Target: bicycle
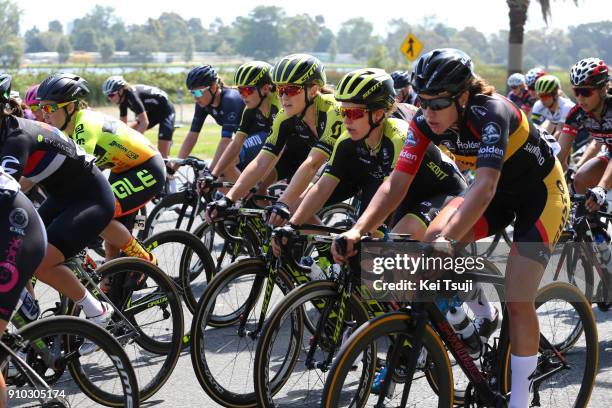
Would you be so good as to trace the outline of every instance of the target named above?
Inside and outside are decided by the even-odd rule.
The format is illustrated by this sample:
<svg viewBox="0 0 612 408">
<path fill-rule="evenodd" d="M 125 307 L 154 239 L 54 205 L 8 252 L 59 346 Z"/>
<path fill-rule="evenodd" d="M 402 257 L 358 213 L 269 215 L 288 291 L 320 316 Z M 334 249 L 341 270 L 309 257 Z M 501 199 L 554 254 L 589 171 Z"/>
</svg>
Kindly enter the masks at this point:
<svg viewBox="0 0 612 408">
<path fill-rule="evenodd" d="M 353 406 L 357 407 L 418 406 L 453 407 L 456 391 L 449 353 L 454 357 L 468 381 L 462 403 L 467 407 L 485 406 L 504 407 L 510 394 L 510 351 L 507 310 L 504 306 L 501 331 L 491 344 L 485 344 L 476 362 L 472 359 L 465 344 L 428 294 L 416 290 L 415 301 L 397 311 L 375 318 L 357 329 L 343 345 L 327 377 L 321 407 Z M 533 376 L 532 405 L 540 406 L 543 392 L 548 394 L 548 406 L 586 407 L 594 384 L 597 368 L 598 342 L 594 316 L 587 300 L 573 285 L 555 282 L 539 290 L 535 300 L 536 307 L 542 315 L 540 321 L 540 343 L 537 369 Z M 561 323 L 571 313 L 579 317 L 584 329 L 585 357 L 561 353 L 554 345 L 555 332 L 566 326 Z M 367 354 L 373 344 L 377 345 L 377 355 L 384 363 L 385 371 L 377 394 L 370 394 L 375 372 L 360 361 L 364 358 L 374 358 Z M 492 283 L 502 287 L 505 278 L 474 272 L 464 272 L 461 279 Z M 568 305 L 569 310 L 558 311 L 564 305 Z M 555 317 L 561 320 L 547 325 Z M 571 330 L 572 324 L 564 328 Z M 431 376 L 424 374 L 427 369 Z M 564 384 L 567 380 L 573 383 Z"/>
<path fill-rule="evenodd" d="M 47 407 L 80 407 L 104 405 L 111 407 L 137 407 L 141 404 L 136 376 L 128 358 L 118 341 L 102 328 L 80 318 L 64 316 L 56 316 L 35 321 L 23 327 L 17 332 L 4 334 L 0 340 L 0 369 L 4 374 L 8 384 L 9 406 L 19 406 L 23 403 L 30 407 L 34 406 Z M 67 368 L 77 386 L 60 388 L 49 384 L 43 377 L 48 370 L 64 372 Z M 87 340 L 92 341 L 101 349 L 97 352 L 86 356 L 80 355 L 79 348 Z M 18 372 L 14 375 L 7 377 L 9 360 Z M 87 400 L 80 395 L 79 390 L 86 396 Z M 26 355 L 25 361 L 18 354 Z"/>
</svg>

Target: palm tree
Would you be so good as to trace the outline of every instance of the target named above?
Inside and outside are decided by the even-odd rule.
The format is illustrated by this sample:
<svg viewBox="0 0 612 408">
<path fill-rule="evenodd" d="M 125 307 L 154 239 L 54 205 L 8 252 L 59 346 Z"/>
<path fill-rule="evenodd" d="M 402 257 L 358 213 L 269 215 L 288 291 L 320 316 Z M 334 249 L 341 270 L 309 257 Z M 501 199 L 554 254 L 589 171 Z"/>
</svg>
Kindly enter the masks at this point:
<svg viewBox="0 0 612 408">
<path fill-rule="evenodd" d="M 508 63 L 508 75 L 513 73 L 522 71 L 523 40 L 524 32 L 524 26 L 527 19 L 528 8 L 531 0 L 506 0 L 509 8 L 510 31 L 509 36 Z M 540 4 L 542 13 L 545 23 L 547 23 L 548 19 L 551 15 L 551 0 L 537 0 Z M 573 1 L 578 7 L 578 0 Z"/>
</svg>

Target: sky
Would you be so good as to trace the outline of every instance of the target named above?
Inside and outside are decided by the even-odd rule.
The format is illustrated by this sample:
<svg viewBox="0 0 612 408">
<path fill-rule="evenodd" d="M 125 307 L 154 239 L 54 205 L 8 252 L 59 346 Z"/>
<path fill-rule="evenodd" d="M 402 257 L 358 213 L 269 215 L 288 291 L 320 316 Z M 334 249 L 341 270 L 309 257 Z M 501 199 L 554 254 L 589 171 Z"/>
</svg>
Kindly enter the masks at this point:
<svg viewBox="0 0 612 408">
<path fill-rule="evenodd" d="M 336 33 L 343 22 L 353 17 L 364 17 L 374 24 L 375 34 L 385 35 L 387 23 L 390 19 L 401 17 L 408 21 L 417 23 L 425 16 L 434 16 L 440 21 L 450 26 L 461 29 L 466 26 L 473 26 L 482 32 L 489 34 L 502 29 L 508 29 L 508 8 L 505 0 L 403 0 L 378 0 L 374 1 L 360 0 L 347 1 L 343 0 L 274 1 L 231 0 L 224 2 L 214 2 L 210 0 L 148 0 L 144 1 L 108 0 L 101 1 L 89 0 L 69 1 L 57 0 L 50 3 L 39 1 L 18 2 L 24 12 L 21 23 L 21 33 L 35 25 L 40 29 L 46 29 L 48 22 L 57 18 L 66 28 L 68 22 L 86 14 L 97 4 L 113 7 L 126 24 L 142 24 L 149 17 L 157 18 L 162 12 L 175 12 L 187 19 L 194 17 L 200 18 L 206 28 L 215 17 L 219 17 L 227 24 L 231 23 L 237 15 L 245 15 L 257 5 L 280 6 L 290 15 L 305 13 L 312 15 L 322 14 L 325 18 L 327 26 Z M 612 10 L 609 0 L 579 0 L 579 7 L 574 6 L 573 0 L 552 0 L 552 17 L 549 22 L 549 28 L 565 28 L 572 25 L 604 20 L 612 20 Z M 538 1 L 531 0 L 527 29 L 537 29 L 545 27 Z M 216 4 L 215 8 L 207 6 L 211 4 Z"/>
</svg>

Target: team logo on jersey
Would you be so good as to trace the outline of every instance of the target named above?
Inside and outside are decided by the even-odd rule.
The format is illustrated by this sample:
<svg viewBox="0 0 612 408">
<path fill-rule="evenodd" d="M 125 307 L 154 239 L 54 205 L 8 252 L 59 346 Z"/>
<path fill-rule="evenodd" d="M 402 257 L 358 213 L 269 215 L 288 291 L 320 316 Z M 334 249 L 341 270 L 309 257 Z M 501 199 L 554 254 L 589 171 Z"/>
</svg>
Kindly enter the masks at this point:
<svg viewBox="0 0 612 408">
<path fill-rule="evenodd" d="M 418 140 L 412 128 L 409 128 L 408 131 L 404 146 L 416 146 L 418 142 Z"/>
<path fill-rule="evenodd" d="M 5 172 L 10 175 L 11 175 L 17 172 L 17 168 L 19 167 L 19 160 L 13 156 L 5 156 L 0 166 L 4 168 Z"/>
<path fill-rule="evenodd" d="M 20 208 L 15 208 L 10 212 L 9 217 L 9 223 L 11 224 L 10 231 L 14 232 L 20 235 L 25 236 L 24 228 L 29 224 L 29 219 L 27 213 L 24 209 Z"/>
<path fill-rule="evenodd" d="M 483 143 L 488 144 L 495 144 L 500 140 L 501 136 L 501 130 L 498 124 L 494 122 L 489 122 L 483 127 L 482 134 L 481 138 Z"/>
<path fill-rule="evenodd" d="M 471 107 L 472 112 L 483 117 L 486 116 L 487 112 L 487 110 L 485 107 L 477 105 L 475 105 Z"/>
<path fill-rule="evenodd" d="M 455 151 L 455 147 L 451 141 L 449 140 L 443 140 L 439 143 L 441 144 L 445 147 L 450 151 L 453 152 Z"/>
<path fill-rule="evenodd" d="M 228 120 L 233 122 L 236 121 L 237 117 L 237 114 L 234 112 L 232 112 L 228 114 Z"/>
</svg>

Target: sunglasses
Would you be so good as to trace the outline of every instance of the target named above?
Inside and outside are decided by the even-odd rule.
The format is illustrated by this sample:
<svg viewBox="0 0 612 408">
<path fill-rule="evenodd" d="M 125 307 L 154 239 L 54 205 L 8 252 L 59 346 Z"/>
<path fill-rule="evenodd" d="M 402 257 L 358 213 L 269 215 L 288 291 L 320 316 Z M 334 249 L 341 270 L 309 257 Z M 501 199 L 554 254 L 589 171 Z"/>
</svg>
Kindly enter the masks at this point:
<svg viewBox="0 0 612 408">
<path fill-rule="evenodd" d="M 286 95 L 290 97 L 294 96 L 298 94 L 303 90 L 302 86 L 296 85 L 277 85 L 277 91 L 280 97 L 281 96 Z"/>
<path fill-rule="evenodd" d="M 452 97 L 444 97 L 432 99 L 423 99 L 418 96 L 418 101 L 421 108 L 424 110 L 428 108 L 434 111 L 437 111 L 445 109 L 449 107 L 453 104 L 455 99 Z"/>
<path fill-rule="evenodd" d="M 553 94 L 539 93 L 538 94 L 538 98 L 542 99 L 551 98 L 553 97 Z"/>
<path fill-rule="evenodd" d="M 113 97 L 118 94 L 118 91 L 110 93 L 107 96 L 108 100 L 109 99 Z"/>
<path fill-rule="evenodd" d="M 195 98 L 199 98 L 203 96 L 204 92 L 208 91 L 210 88 L 210 86 L 200 89 L 192 90 L 190 90 L 190 92 L 193 96 Z"/>
<path fill-rule="evenodd" d="M 575 87 L 574 89 L 573 87 L 573 92 L 576 97 L 582 96 L 583 97 L 591 97 L 594 93 L 596 90 L 596 88 L 582 87 Z"/>
<path fill-rule="evenodd" d="M 519 85 L 517 86 L 511 86 L 510 88 L 513 90 L 519 89 L 522 87 Z"/>
<path fill-rule="evenodd" d="M 347 118 L 351 120 L 356 120 L 361 118 L 365 116 L 369 109 L 365 108 L 355 107 L 351 108 L 347 108 L 341 107 L 340 109 L 340 113 L 343 118 Z"/>
<path fill-rule="evenodd" d="M 247 97 L 254 93 L 256 91 L 256 87 L 254 86 L 239 86 L 238 89 L 239 92 L 242 97 Z"/>
<path fill-rule="evenodd" d="M 38 104 L 34 104 L 32 105 L 28 105 L 28 107 L 31 111 L 32 112 L 38 112 L 40 110 L 40 106 Z"/>
<path fill-rule="evenodd" d="M 70 101 L 62 103 L 57 103 L 45 105 L 39 105 L 40 109 L 45 113 L 53 113 L 57 111 L 58 109 L 62 108 L 75 101 L 73 100 L 74 101 Z"/>
</svg>

